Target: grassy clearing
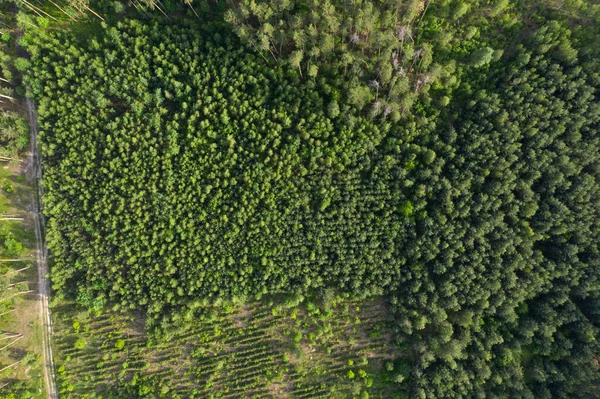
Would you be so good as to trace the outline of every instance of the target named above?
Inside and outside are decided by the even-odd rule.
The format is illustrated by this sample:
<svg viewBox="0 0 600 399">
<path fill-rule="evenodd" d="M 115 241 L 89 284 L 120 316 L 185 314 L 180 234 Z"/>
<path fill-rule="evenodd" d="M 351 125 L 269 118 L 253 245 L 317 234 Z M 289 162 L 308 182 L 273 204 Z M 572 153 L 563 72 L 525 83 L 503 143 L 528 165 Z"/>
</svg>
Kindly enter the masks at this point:
<svg viewBox="0 0 600 399">
<path fill-rule="evenodd" d="M 393 342 L 385 307 L 380 300 L 361 302 L 338 300 L 327 313 L 311 302 L 292 308 L 284 308 L 265 303 L 257 303 L 207 312 L 204 320 L 193 320 L 185 333 L 168 334 L 164 339 L 157 340 L 146 334 L 140 315 L 108 313 L 95 317 L 69 303 L 64 303 L 54 308 L 55 328 L 54 346 L 62 395 L 69 398 L 91 398 L 110 397 L 109 392 L 121 381 L 151 377 L 159 387 L 159 397 L 179 398 L 236 398 L 243 397 L 266 398 L 338 398 L 357 397 L 367 391 L 370 398 L 393 398 L 399 386 L 383 377 L 386 363 L 392 363 L 402 355 Z"/>
</svg>

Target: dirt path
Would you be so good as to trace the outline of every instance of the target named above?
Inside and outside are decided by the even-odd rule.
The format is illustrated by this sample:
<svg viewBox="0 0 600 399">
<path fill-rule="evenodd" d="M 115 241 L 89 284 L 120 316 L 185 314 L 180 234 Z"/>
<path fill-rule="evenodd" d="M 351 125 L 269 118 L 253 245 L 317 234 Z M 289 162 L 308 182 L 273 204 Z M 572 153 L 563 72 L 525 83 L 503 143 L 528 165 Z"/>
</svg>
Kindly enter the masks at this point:
<svg viewBox="0 0 600 399">
<path fill-rule="evenodd" d="M 56 384 L 55 364 L 51 347 L 52 331 L 52 321 L 49 308 L 50 284 L 48 276 L 47 253 L 44 228 L 45 224 L 44 216 L 41 210 L 43 189 L 41 185 L 42 169 L 41 156 L 37 142 L 38 132 L 37 116 L 35 103 L 30 98 L 26 98 L 26 103 L 30 128 L 30 138 L 31 150 L 28 158 L 28 163 L 31 170 L 31 179 L 34 189 L 32 200 L 32 214 L 34 222 L 34 228 L 36 239 L 36 258 L 38 277 L 39 308 L 40 316 L 42 343 L 42 356 L 44 376 L 49 399 L 59 399 L 58 390 Z M 23 34 L 23 30 L 18 30 L 15 39 L 17 54 L 29 59 L 29 55 L 23 47 L 19 44 L 18 40 Z M 15 14 L 17 11 L 16 2 L 14 6 Z M 29 87 L 23 82 L 28 92 Z"/>
<path fill-rule="evenodd" d="M 41 158 L 37 143 L 38 128 L 37 123 L 37 115 L 35 109 L 35 105 L 31 99 L 27 98 L 26 100 L 31 132 L 31 152 L 29 162 L 32 172 L 33 185 L 37 188 L 37 192 L 34 192 L 32 200 L 35 236 L 36 236 L 36 260 L 38 271 L 39 308 L 42 332 L 42 338 L 43 354 L 42 359 L 44 363 L 44 375 L 49 399 L 58 399 L 58 393 L 55 381 L 55 368 L 51 346 L 52 328 L 52 321 L 50 315 L 49 304 L 50 286 L 48 277 L 47 254 L 45 239 L 42 228 L 44 225 L 44 217 L 40 210 L 43 190 L 40 183 L 42 172 Z"/>
</svg>

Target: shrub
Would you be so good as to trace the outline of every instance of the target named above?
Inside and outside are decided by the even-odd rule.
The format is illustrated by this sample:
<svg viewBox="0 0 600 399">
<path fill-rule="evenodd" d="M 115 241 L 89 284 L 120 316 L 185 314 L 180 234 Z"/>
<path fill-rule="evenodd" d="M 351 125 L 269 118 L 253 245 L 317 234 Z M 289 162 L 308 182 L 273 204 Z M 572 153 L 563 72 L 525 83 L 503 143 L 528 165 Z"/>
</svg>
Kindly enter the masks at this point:
<svg viewBox="0 0 600 399">
<path fill-rule="evenodd" d="M 84 338 L 80 338 L 75 341 L 74 346 L 75 349 L 81 350 L 85 348 L 87 344 L 87 342 Z"/>
</svg>

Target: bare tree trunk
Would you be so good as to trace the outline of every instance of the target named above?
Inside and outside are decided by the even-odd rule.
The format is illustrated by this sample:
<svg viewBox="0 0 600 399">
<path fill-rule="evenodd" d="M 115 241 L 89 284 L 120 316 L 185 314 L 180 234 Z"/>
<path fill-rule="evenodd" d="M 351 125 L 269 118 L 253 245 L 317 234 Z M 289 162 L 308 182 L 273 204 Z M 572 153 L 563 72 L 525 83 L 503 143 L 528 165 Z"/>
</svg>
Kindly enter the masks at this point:
<svg viewBox="0 0 600 399">
<path fill-rule="evenodd" d="M 39 8 L 34 6 L 30 3 L 29 4 L 26 0 L 22 0 L 23 3 L 30 6 L 30 7 L 34 8 L 38 10 L 45 15 L 57 22 L 59 21 L 43 10 Z"/>
<path fill-rule="evenodd" d="M 166 16 L 169 21 L 170 19 L 170 17 L 162 10 L 160 6 L 162 6 L 162 2 L 161 4 L 160 0 L 157 0 L 158 4 L 157 6 L 156 4 L 156 8 L 158 8 L 161 13 Z M 165 8 L 166 10 L 166 7 Z"/>
<path fill-rule="evenodd" d="M 10 310 L 6 312 L 0 314 L 0 317 L 4 315 L 8 314 L 15 311 L 15 309 L 11 309 L 13 310 Z"/>
<path fill-rule="evenodd" d="M 413 67 L 415 62 L 415 59 L 412 60 L 414 61 L 412 61 L 408 71 L 407 73 L 409 73 L 413 71 Z M 419 57 L 420 59 L 420 54 Z"/>
<path fill-rule="evenodd" d="M 190 8 L 198 19 L 199 19 L 199 17 L 197 13 L 193 7 L 191 3 L 191 1 L 187 0 L 185 0 L 185 2 Z"/>
<path fill-rule="evenodd" d="M 267 63 L 268 65 L 269 61 L 264 55 L 261 51 L 258 50 L 254 42 L 250 41 L 250 45 L 251 44 L 253 49 L 257 50 L 257 52 Z"/>
<path fill-rule="evenodd" d="M 14 366 L 22 362 L 24 360 L 22 359 L 18 361 L 1 369 L 0 368 L 0 372 L 1 372 Z"/>
<path fill-rule="evenodd" d="M 43 15 L 41 14 L 32 7 L 27 4 L 24 1 L 23 3 L 24 5 L 38 15 L 38 16 L 43 17 Z"/>
<path fill-rule="evenodd" d="M 272 56 L 276 64 L 278 64 L 278 60 L 275 54 L 277 53 L 277 47 L 273 40 L 269 40 L 269 45 L 267 49 Z"/>
<path fill-rule="evenodd" d="M 76 1 L 72 1 L 74 2 L 70 2 L 71 5 L 75 7 L 80 14 L 85 15 L 85 14 L 82 9 L 78 6 Z"/>
<path fill-rule="evenodd" d="M 420 26 L 420 24 L 423 18 L 426 13 L 429 6 L 431 2 L 431 0 L 428 0 L 424 10 L 422 14 L 418 24 L 416 25 L 419 26 Z"/>
<path fill-rule="evenodd" d="M 15 334 L 7 336 L 3 337 L 0 337 L 0 340 L 8 339 L 22 336 L 22 334 Z"/>
<path fill-rule="evenodd" d="M 4 277 L 9 275 L 11 274 L 15 274 L 20 272 L 29 268 L 29 266 L 27 266 L 27 267 L 12 271 L 10 271 L 0 276 L 0 277 Z"/>
<path fill-rule="evenodd" d="M 76 21 L 76 19 L 68 13 L 66 11 L 53 1 L 51 0 L 49 0 L 51 4 L 52 4 L 56 7 L 62 12 L 68 16 L 71 20 Z"/>
<path fill-rule="evenodd" d="M 103 18 L 90 8 L 84 4 L 82 4 L 82 6 L 93 14 L 100 19 L 100 20 L 105 21 Z"/>
<path fill-rule="evenodd" d="M 143 6 L 138 2 L 134 0 L 132 0 L 131 3 L 132 4 L 133 4 L 136 9 L 136 10 L 140 11 L 146 15 L 148 17 L 150 17 L 150 14 L 148 14 Z M 81 12 L 84 14 L 86 13 Z"/>
<path fill-rule="evenodd" d="M 7 286 L 10 288 L 11 288 L 19 284 L 21 284 L 25 283 L 29 284 L 32 282 L 26 281 L 20 281 L 22 282 L 12 283 Z"/>
<path fill-rule="evenodd" d="M 5 347 L 0 348 L 0 352 L 1 351 L 9 347 L 14 344 L 18 341 L 23 338 L 23 335 L 20 336 L 16 339 L 7 345 L 3 346 Z"/>
<path fill-rule="evenodd" d="M 0 300 L 0 301 L 5 302 L 19 295 L 33 292 L 33 290 L 27 290 L 29 291 L 25 291 L 19 292 L 11 296 Z"/>
</svg>

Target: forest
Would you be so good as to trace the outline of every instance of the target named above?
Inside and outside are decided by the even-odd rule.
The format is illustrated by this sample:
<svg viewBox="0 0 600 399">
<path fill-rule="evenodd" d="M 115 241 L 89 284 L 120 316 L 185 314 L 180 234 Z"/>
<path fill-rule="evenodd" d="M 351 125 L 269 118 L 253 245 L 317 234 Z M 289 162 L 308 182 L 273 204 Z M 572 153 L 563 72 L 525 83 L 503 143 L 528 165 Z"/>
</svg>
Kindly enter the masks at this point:
<svg viewBox="0 0 600 399">
<path fill-rule="evenodd" d="M 299 309 L 310 305 L 328 309 L 342 297 L 360 304 L 381 298 L 393 321 L 386 325 L 396 359 L 379 362 L 381 387 L 362 386 L 336 397 L 333 393 L 290 393 L 291 397 L 504 398 L 587 398 L 599 396 L 600 260 L 600 46 L 600 6 L 596 1 L 422 0 L 292 0 L 83 2 L 70 0 L 24 8 L 17 18 L 26 33 L 20 41 L 31 57 L 18 62 L 38 106 L 47 243 L 51 258 L 52 297 L 58 312 L 76 306 L 94 315 L 143 313 L 147 333 L 168 342 L 197 333 L 198 323 L 214 319 L 215 312 L 247 306 Z M 173 397 L 156 389 L 136 389 L 138 376 L 132 376 L 121 389 L 133 398 Z M 19 122 L 11 122 L 10 139 L 19 145 Z M 64 391 L 74 388 L 65 363 Z M 150 370 L 138 381 L 153 381 Z M 254 397 L 274 397 L 257 390 Z M 359 371 L 349 368 L 347 379 Z"/>
</svg>

